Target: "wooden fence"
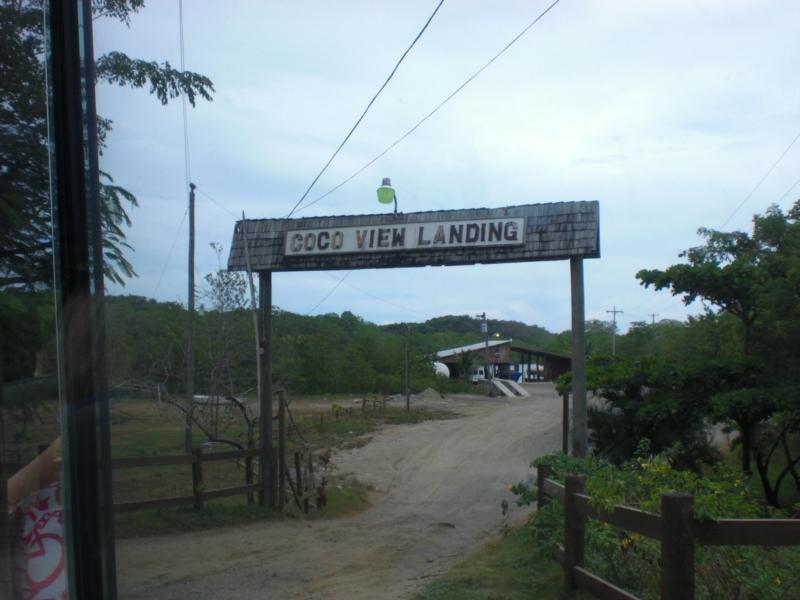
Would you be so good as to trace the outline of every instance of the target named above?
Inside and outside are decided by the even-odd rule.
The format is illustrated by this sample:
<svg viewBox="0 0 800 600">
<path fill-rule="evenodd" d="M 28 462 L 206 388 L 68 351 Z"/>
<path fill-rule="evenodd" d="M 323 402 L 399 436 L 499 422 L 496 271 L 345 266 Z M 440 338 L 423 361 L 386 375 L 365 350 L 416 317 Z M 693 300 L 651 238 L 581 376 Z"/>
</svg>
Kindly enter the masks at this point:
<svg viewBox="0 0 800 600">
<path fill-rule="evenodd" d="M 363 416 L 370 412 L 386 411 L 386 399 L 363 399 L 358 408 L 333 406 L 329 415 L 321 414 L 313 420 L 308 418 L 298 426 L 291 414 L 283 393 L 279 393 L 279 412 L 272 418 L 278 421 L 278 447 L 273 454 L 273 479 L 269 484 L 276 499 L 275 508 L 282 510 L 288 501 L 287 486 L 298 509 L 308 514 L 311 500 L 318 497 L 317 505 L 324 501 L 319 490 L 314 470 L 315 455 L 306 442 L 299 450 L 288 452 L 286 436 L 294 433 L 297 437 L 314 428 L 314 420 L 321 426 L 327 421 L 334 421 L 359 415 Z M 250 503 L 254 494 L 262 490 L 262 483 L 252 483 L 252 476 L 248 475 L 246 485 L 206 490 L 203 469 L 204 463 L 223 460 L 243 460 L 247 463 L 246 472 L 252 474 L 250 463 L 261 455 L 262 450 L 258 448 L 204 453 L 201 448 L 195 448 L 191 454 L 150 457 L 131 457 L 112 459 L 112 470 L 131 468 L 191 465 L 192 495 L 114 503 L 114 512 L 119 513 L 190 505 L 199 510 L 203 508 L 206 501 L 237 495 L 246 495 Z M 24 466 L 20 461 L 0 464 L 0 471 L 8 476 Z M 40 454 L 47 446 L 39 446 Z"/>
<path fill-rule="evenodd" d="M 190 505 L 199 510 L 204 508 L 204 501 L 238 495 L 246 495 L 250 497 L 262 487 L 260 483 L 210 490 L 206 490 L 203 474 L 203 464 L 211 461 L 230 460 L 251 460 L 261 454 L 261 449 L 251 449 L 203 453 L 202 448 L 195 448 L 191 454 L 170 456 L 118 458 L 112 460 L 112 469 L 177 465 L 191 465 L 193 495 L 158 499 L 126 502 L 114 504 L 115 513 Z"/>
<path fill-rule="evenodd" d="M 537 471 L 537 505 L 540 509 L 553 499 L 564 503 L 564 545 L 559 552 L 565 575 L 565 588 L 573 590 L 582 588 L 601 600 L 638 600 L 635 596 L 606 581 L 584 568 L 586 519 L 593 518 L 623 529 L 661 541 L 661 600 L 694 600 L 694 545 L 730 545 L 773 546 L 800 545 L 800 519 L 722 519 L 715 521 L 699 521 L 694 518 L 691 494 L 666 493 L 661 496 L 661 515 L 619 505 L 610 512 L 605 512 L 591 506 L 591 497 L 585 495 L 585 475 L 567 475 L 564 486 L 550 479 L 551 465 L 539 465 Z"/>
</svg>

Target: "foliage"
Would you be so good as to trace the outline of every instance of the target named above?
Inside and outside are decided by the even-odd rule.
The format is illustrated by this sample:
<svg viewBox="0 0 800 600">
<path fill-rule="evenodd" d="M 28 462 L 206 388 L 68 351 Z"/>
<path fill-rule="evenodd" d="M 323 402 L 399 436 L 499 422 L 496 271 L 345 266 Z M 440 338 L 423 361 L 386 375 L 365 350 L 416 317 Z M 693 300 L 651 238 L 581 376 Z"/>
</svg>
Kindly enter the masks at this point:
<svg viewBox="0 0 800 600">
<path fill-rule="evenodd" d="M 700 368 L 681 367 L 658 359 L 647 357 L 635 359 L 605 356 L 590 359 L 587 371 L 587 387 L 604 401 L 589 407 L 588 422 L 594 452 L 617 464 L 624 462 L 633 456 L 639 444 L 645 439 L 653 452 L 658 453 L 670 450 L 673 463 L 677 466 L 696 468 L 699 462 L 711 462 L 714 457 L 707 438 L 708 404 L 713 394 L 728 384 L 725 377 L 731 375 L 713 363 Z M 568 375 L 558 381 L 558 389 L 562 394 L 569 389 L 570 380 Z"/>
<path fill-rule="evenodd" d="M 526 527 L 516 527 L 503 531 L 499 539 L 488 544 L 464 559 L 442 576 L 427 584 L 422 592 L 417 596 L 416 600 L 466 600 L 535 598 L 539 600 L 560 600 L 565 597 L 563 590 L 563 574 L 559 565 L 553 561 L 543 561 L 537 556 L 535 541 Z M 591 595 L 580 592 L 571 597 L 577 600 L 590 599 Z"/>
<path fill-rule="evenodd" d="M 0 109 L 0 197 L 0 293 L 10 287 L 25 287 L 29 289 L 49 285 L 52 278 L 52 258 L 47 116 L 45 88 L 43 10 L 41 0 L 1 0 L 0 6 L 0 95 L 3 99 Z M 176 71 L 167 63 L 160 65 L 130 58 L 117 51 L 96 59 L 97 81 L 142 88 L 147 83 L 162 103 L 183 93 L 193 105 L 196 95 L 210 101 L 214 87 L 209 79 L 196 73 Z M 100 199 L 106 278 L 120 284 L 135 273 L 124 252 L 130 248 L 125 241 L 124 228 L 131 225 L 125 206 L 136 207 L 136 197 L 115 183 L 109 174 L 101 172 Z M 143 0 L 93 0 L 93 18 L 113 18 L 129 25 L 131 16 L 143 7 Z M 111 127 L 110 120 L 98 118 L 98 135 L 101 151 Z"/>
<path fill-rule="evenodd" d="M 752 494 L 739 472 L 721 464 L 698 473 L 674 468 L 666 457 L 650 454 L 642 444 L 637 457 L 621 465 L 615 465 L 596 457 L 577 459 L 557 454 L 537 458 L 533 464 L 552 464 L 551 479 L 562 480 L 567 473 L 583 473 L 587 475 L 586 491 L 597 509 L 608 511 L 619 503 L 656 513 L 660 511 L 661 494 L 670 491 L 691 492 L 696 518 L 703 520 L 726 518 L 777 518 L 785 515 L 762 506 L 756 494 Z M 800 585 L 800 552 L 795 548 L 697 546 L 695 551 L 697 599 L 732 598 L 765 599 L 793 597 Z M 659 550 L 658 542 L 635 533 L 626 532 L 596 520 L 588 519 L 586 542 L 586 565 L 591 571 L 641 598 L 659 598 Z M 563 544 L 563 505 L 555 501 L 532 515 L 529 526 L 537 543 L 537 553 L 542 558 L 554 558 L 558 544 Z M 536 492 L 523 483 L 513 487 L 521 504 L 530 504 Z"/>
<path fill-rule="evenodd" d="M 385 394 L 402 393 L 404 334 L 396 334 L 363 320 L 349 312 L 336 315 L 302 316 L 273 307 L 273 382 L 284 386 L 293 394 L 381 393 Z M 161 302 L 134 296 L 111 296 L 107 298 L 108 361 L 112 384 L 126 391 L 134 384 L 163 385 L 167 392 L 177 396 L 185 391 L 185 339 L 186 309 L 177 304 Z M 256 388 L 252 315 L 245 305 L 245 282 L 237 275 L 222 271 L 207 277 L 208 285 L 202 295 L 204 307 L 196 316 L 196 389 L 198 394 L 239 394 Z M 430 387 L 448 392 L 472 389 L 463 383 L 436 376 L 423 348 L 427 346 L 427 341 L 412 333 L 410 341 L 411 392 L 416 393 Z"/>
<path fill-rule="evenodd" d="M 798 427 L 793 417 L 800 407 L 800 400 L 795 380 L 800 364 L 800 355 L 796 341 L 800 326 L 800 200 L 786 213 L 773 204 L 763 215 L 754 216 L 752 233 L 699 230 L 706 243 L 681 253 L 688 262 L 671 266 L 664 270 L 642 270 L 637 275 L 644 286 L 671 290 L 673 295 L 682 295 L 686 305 L 700 298 L 709 307 L 704 318 L 696 321 L 691 329 L 712 343 L 700 346 L 695 361 L 701 365 L 708 360 L 708 353 L 713 352 L 726 363 L 723 369 L 736 374 L 733 381 L 717 391 L 708 414 L 715 421 L 733 425 L 739 430 L 742 449 L 742 470 L 749 473 L 754 439 L 758 438 L 758 470 L 765 474 L 778 446 L 784 447 L 788 466 L 797 463 L 785 438 Z M 777 504 L 777 492 L 764 476 L 764 493 L 770 503 Z M 728 326 L 730 317 L 738 321 L 738 331 L 732 332 Z"/>
</svg>

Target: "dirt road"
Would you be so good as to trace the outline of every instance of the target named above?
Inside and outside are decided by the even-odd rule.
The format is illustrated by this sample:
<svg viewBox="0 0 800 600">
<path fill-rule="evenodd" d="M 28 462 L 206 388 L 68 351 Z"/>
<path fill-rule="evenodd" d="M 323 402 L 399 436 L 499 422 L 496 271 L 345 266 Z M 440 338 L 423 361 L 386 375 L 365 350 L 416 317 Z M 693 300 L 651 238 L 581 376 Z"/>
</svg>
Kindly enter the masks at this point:
<svg viewBox="0 0 800 600">
<path fill-rule="evenodd" d="M 533 384 L 530 398 L 504 400 L 469 396 L 455 396 L 443 401 L 462 418 L 409 425 L 386 426 L 369 444 L 359 449 L 341 453 L 334 459 L 340 470 L 353 472 L 362 481 L 371 483 L 380 491 L 373 507 L 349 519 L 290 522 L 269 522 L 192 534 L 118 541 L 117 548 L 120 598 L 134 600 L 291 598 L 314 599 L 409 598 L 427 582 L 496 533 L 502 523 L 519 519 L 523 512 L 518 509 L 503 517 L 500 510 L 501 499 L 512 499 L 505 486 L 530 476 L 528 464 L 532 457 L 560 447 L 560 401 L 550 384 Z"/>
</svg>

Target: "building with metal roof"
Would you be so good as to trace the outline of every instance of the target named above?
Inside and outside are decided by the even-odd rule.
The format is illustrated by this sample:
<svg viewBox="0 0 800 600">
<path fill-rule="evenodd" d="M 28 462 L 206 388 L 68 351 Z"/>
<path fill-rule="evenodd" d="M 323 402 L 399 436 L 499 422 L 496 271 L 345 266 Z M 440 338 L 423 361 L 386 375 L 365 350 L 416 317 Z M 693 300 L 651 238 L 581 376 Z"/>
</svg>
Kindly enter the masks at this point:
<svg viewBox="0 0 800 600">
<path fill-rule="evenodd" d="M 571 360 L 569 356 L 537 349 L 517 343 L 511 339 L 497 340 L 490 340 L 438 351 L 436 354 L 439 361 L 447 365 L 453 378 L 465 377 L 464 369 L 465 365 L 478 366 L 488 365 L 493 376 L 522 381 L 551 381 L 571 369 Z M 471 355 L 468 360 L 464 360 L 466 355 Z"/>
</svg>

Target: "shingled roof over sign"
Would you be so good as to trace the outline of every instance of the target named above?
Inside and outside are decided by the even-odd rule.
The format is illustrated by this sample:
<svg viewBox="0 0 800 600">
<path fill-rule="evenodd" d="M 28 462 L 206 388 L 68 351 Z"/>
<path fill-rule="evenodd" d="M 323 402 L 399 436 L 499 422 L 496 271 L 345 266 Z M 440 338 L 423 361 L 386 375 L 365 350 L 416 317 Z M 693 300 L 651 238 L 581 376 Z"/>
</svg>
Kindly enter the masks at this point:
<svg viewBox="0 0 800 600">
<path fill-rule="evenodd" d="M 573 257 L 596 258 L 600 256 L 599 233 L 599 204 L 596 200 L 522 205 L 498 208 L 485 208 L 407 213 L 320 217 L 293 219 L 250 219 L 236 223 L 228 263 L 229 270 L 247 270 L 242 233 L 242 226 L 246 229 L 252 271 L 299 271 L 355 269 L 517 262 L 567 259 Z M 287 232 L 328 230 L 332 232 L 345 228 L 390 228 L 427 226 L 442 223 L 512 219 L 524 219 L 524 239 L 515 245 L 492 246 L 424 247 L 398 251 L 319 254 L 304 256 L 286 256 Z"/>
</svg>

